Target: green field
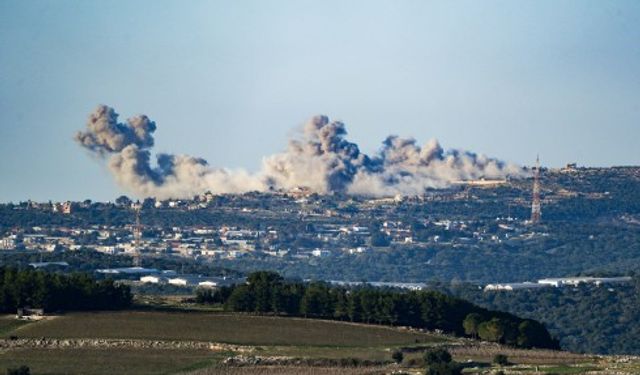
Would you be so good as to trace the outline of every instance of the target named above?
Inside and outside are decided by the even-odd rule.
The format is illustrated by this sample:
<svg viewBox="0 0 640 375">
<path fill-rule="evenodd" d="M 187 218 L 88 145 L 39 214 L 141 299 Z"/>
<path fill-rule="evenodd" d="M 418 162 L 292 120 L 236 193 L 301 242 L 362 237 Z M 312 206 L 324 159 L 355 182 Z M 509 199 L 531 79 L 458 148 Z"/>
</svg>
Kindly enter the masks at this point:
<svg viewBox="0 0 640 375">
<path fill-rule="evenodd" d="M 233 367 L 216 366 L 191 373 L 189 375 L 333 375 L 338 373 L 342 375 L 378 375 L 389 374 L 389 368 L 378 368 L 374 367 L 358 368 L 344 368 L 308 367 L 282 366 L 266 366 L 244 367 Z"/>
<path fill-rule="evenodd" d="M 7 334 L 11 332 L 17 328 L 24 325 L 29 323 L 25 321 L 17 320 L 14 315 L 8 315 L 4 316 L 0 316 L 0 338 Z"/>
<path fill-rule="evenodd" d="M 447 342 L 445 337 L 387 327 L 318 320 L 195 312 L 168 312 L 130 311 L 124 312 L 75 313 L 50 318 L 43 321 L 22 323 L 9 316 L 0 318 L 0 337 L 16 336 L 20 338 L 93 339 L 125 339 L 175 341 L 205 341 L 247 346 L 252 348 L 252 356 L 283 356 L 299 358 L 325 358 L 329 359 L 354 358 L 367 360 L 386 361 L 390 360 L 391 347 L 425 345 Z M 0 373 L 6 368 L 27 364 L 34 374 L 162 374 L 180 373 L 206 367 L 215 373 L 225 373 L 232 370 L 220 366 L 221 361 L 235 353 L 199 349 L 83 348 L 37 348 L 8 349 L 0 351 Z M 312 373 L 332 373 L 331 369 L 314 369 Z M 238 373 L 251 373 L 244 369 L 237 368 Z M 368 372 L 354 371 L 359 374 Z"/>
<path fill-rule="evenodd" d="M 168 374 L 194 370 L 198 368 L 210 366 L 222 359 L 220 353 L 213 353 L 207 350 L 165 350 L 143 349 L 111 349 L 107 350 L 91 349 L 20 349 L 0 352 L 0 372 L 9 367 L 17 367 L 25 364 L 30 367 L 32 374 L 44 374 L 48 375 L 61 374 L 79 374 L 88 375 L 111 374 Z"/>
<path fill-rule="evenodd" d="M 605 368 L 598 358 L 562 352 L 541 351 L 504 348 L 496 345 L 479 345 L 458 339 L 389 327 L 318 320 L 217 313 L 191 312 L 130 311 L 126 312 L 74 313 L 35 322 L 19 322 L 12 316 L 0 317 L 0 337 L 10 343 L 9 337 L 17 337 L 19 342 L 27 343 L 22 348 L 0 349 L 0 374 L 7 368 L 28 365 L 34 374 L 124 374 L 188 374 L 197 375 L 222 374 L 319 374 L 345 373 L 354 375 L 388 373 L 398 367 L 331 367 L 348 358 L 371 361 L 389 361 L 393 350 L 403 347 L 412 347 L 414 352 L 406 352 L 405 360 L 419 360 L 422 355 L 419 351 L 430 345 L 457 344 L 450 348 L 455 360 L 465 363 L 469 361 L 482 364 L 480 371 L 486 371 L 496 353 L 506 354 L 513 363 L 520 364 L 509 368 L 510 373 L 525 374 L 536 373 L 536 366 L 540 366 L 540 373 L 556 373 L 577 374 Z M 171 342 L 163 347 L 140 347 L 128 341 L 125 347 L 83 347 L 75 341 L 67 346 L 42 347 L 42 339 L 100 339 L 113 340 L 136 339 L 136 343 Z M 286 365 L 231 367 L 223 364 L 224 359 L 237 355 L 268 358 L 273 357 L 294 359 L 298 358 L 320 361 L 312 367 L 290 363 Z M 191 349 L 176 346 L 174 342 L 212 342 L 230 344 L 216 349 Z M 625 364 L 607 363 L 606 368 L 612 365 L 636 374 L 637 361 Z M 404 369 L 416 373 L 424 372 L 418 367 Z"/>
<path fill-rule="evenodd" d="M 102 313 L 80 313 L 68 314 L 45 321 L 35 322 L 21 327 L 11 333 L 20 337 L 75 338 L 129 338 L 134 339 L 210 341 L 243 345 L 340 346 L 370 347 L 394 345 L 404 345 L 442 341 L 441 337 L 415 332 L 410 332 L 388 327 L 346 323 L 318 320 L 195 312 L 104 312 Z"/>
</svg>

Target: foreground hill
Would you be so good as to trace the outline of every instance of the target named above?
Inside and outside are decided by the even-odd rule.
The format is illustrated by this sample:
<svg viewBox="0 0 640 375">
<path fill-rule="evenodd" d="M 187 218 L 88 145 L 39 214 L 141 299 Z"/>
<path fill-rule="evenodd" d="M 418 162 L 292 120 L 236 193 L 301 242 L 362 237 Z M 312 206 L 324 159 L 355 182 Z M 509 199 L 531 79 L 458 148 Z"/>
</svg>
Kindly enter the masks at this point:
<svg viewBox="0 0 640 375">
<path fill-rule="evenodd" d="M 508 370 L 520 374 L 531 373 L 537 367 L 542 372 L 582 373 L 602 371 L 617 366 L 629 370 L 639 364 L 635 358 L 621 364 L 616 358 L 586 356 L 554 351 L 512 349 L 465 339 L 390 327 L 329 321 L 216 313 L 132 311 L 126 312 L 74 313 L 17 326 L 12 315 L 0 318 L 0 368 L 28 365 L 35 374 L 166 374 L 191 372 L 195 374 L 321 374 L 336 373 L 359 374 L 382 374 L 400 370 L 422 373 L 420 359 L 422 351 L 434 347 L 447 347 L 457 361 L 469 363 L 472 372 L 486 371 L 494 367 L 491 362 L 496 353 L 506 354 L 513 365 Z M 404 352 L 404 362 L 398 365 L 392 363 L 391 354 L 398 350 Z"/>
</svg>

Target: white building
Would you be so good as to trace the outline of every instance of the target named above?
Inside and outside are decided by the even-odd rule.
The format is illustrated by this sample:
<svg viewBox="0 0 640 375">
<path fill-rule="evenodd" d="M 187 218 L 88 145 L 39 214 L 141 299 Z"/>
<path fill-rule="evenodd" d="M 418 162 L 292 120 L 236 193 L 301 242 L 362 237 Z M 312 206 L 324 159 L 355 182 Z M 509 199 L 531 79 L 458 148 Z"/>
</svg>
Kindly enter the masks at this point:
<svg viewBox="0 0 640 375">
<path fill-rule="evenodd" d="M 180 275 L 168 278 L 168 283 L 172 285 L 181 286 L 194 286 L 211 288 L 215 288 L 222 284 L 228 284 L 232 283 L 232 280 L 228 280 L 224 278 L 218 277 L 210 277 L 198 275 Z"/>
<path fill-rule="evenodd" d="M 122 249 L 120 249 L 115 246 L 96 246 L 94 249 L 98 252 L 104 253 L 110 255 L 114 255 L 122 251 Z"/>
<path fill-rule="evenodd" d="M 168 278 L 168 283 L 172 285 L 183 286 L 189 286 L 196 285 L 201 281 L 199 276 L 195 275 L 179 275 L 181 276 L 176 276 Z"/>
<path fill-rule="evenodd" d="M 522 283 L 511 283 L 493 284 L 489 284 L 485 286 L 484 291 L 508 291 L 528 289 L 536 289 L 548 287 L 551 285 L 528 282 L 524 282 Z"/>
<path fill-rule="evenodd" d="M 146 275 L 148 276 L 144 276 L 140 277 L 140 282 L 145 283 L 158 284 L 165 283 L 169 280 L 165 277 L 156 275 Z"/>
<path fill-rule="evenodd" d="M 16 237 L 17 236 L 13 235 L 12 236 L 8 236 L 4 238 L 0 239 L 0 249 L 5 250 L 11 250 L 15 249 L 16 245 Z"/>
<path fill-rule="evenodd" d="M 206 280 L 208 281 L 202 281 L 198 283 L 199 288 L 200 287 L 209 288 L 215 288 L 219 285 L 218 284 L 216 281 Z"/>
<path fill-rule="evenodd" d="M 355 247 L 357 248 L 352 248 L 348 249 L 349 254 L 353 255 L 354 254 L 362 254 L 368 252 L 370 249 L 366 247 Z"/>
<path fill-rule="evenodd" d="M 122 268 L 99 269 L 95 271 L 102 274 L 119 275 L 137 275 L 156 274 L 160 272 L 156 269 L 152 268 L 134 267 L 124 267 Z"/>
<path fill-rule="evenodd" d="M 331 255 L 331 253 L 329 250 L 321 249 L 316 249 L 312 251 L 311 254 L 316 257 L 327 257 Z"/>
<path fill-rule="evenodd" d="M 618 283 L 624 283 L 631 282 L 632 278 L 630 277 L 615 277 L 607 278 L 585 277 L 570 277 L 566 278 L 552 278 L 540 279 L 537 283 L 556 287 L 567 286 L 577 286 L 581 284 L 591 284 L 599 286 L 603 284 Z"/>
</svg>

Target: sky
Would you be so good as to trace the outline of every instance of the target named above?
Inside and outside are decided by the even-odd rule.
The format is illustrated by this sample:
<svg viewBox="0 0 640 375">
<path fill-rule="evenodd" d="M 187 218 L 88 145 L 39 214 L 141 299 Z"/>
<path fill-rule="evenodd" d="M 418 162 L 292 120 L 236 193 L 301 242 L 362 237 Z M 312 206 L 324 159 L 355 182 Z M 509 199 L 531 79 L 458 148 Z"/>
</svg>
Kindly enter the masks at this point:
<svg viewBox="0 0 640 375">
<path fill-rule="evenodd" d="M 146 114 L 157 123 L 155 150 L 204 157 L 213 166 L 259 171 L 263 157 L 283 150 L 292 134 L 310 117 L 321 113 L 346 124 L 349 140 L 358 143 L 362 151 L 374 154 L 388 134 L 415 137 L 420 144 L 436 137 L 445 148 L 465 149 L 523 165 L 531 165 L 538 153 L 544 166 L 557 167 L 573 161 L 585 166 L 640 165 L 640 1 L 402 1 L 157 1 L 48 1 L 2 0 L 0 4 L 0 201 L 89 199 L 110 201 L 122 193 L 105 166 L 72 141 L 75 132 L 84 129 L 88 114 L 100 103 L 114 107 L 122 120 L 137 114 Z"/>
</svg>

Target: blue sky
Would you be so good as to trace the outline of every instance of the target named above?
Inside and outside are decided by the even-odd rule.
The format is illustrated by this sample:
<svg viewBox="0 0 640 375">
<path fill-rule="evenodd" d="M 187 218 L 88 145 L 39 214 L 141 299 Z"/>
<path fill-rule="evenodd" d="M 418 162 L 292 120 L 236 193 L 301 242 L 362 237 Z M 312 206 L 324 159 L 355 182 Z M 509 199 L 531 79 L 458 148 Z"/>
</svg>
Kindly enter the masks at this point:
<svg viewBox="0 0 640 375">
<path fill-rule="evenodd" d="M 112 105 L 123 119 L 144 112 L 157 122 L 156 150 L 205 157 L 211 165 L 259 170 L 262 157 L 282 150 L 295 128 L 316 113 L 346 122 L 350 140 L 358 143 L 363 151 L 373 154 L 388 133 L 414 137 L 421 143 L 435 137 L 447 148 L 462 148 L 527 165 L 540 153 L 544 165 L 559 166 L 569 162 L 592 166 L 640 165 L 640 1 L 627 1 L 85 1 L 2 1 L 0 8 L 0 201 L 86 199 L 112 199 L 121 193 L 103 164 L 89 156 L 71 140 L 75 131 L 83 129 L 87 116 L 98 103 Z"/>
</svg>

